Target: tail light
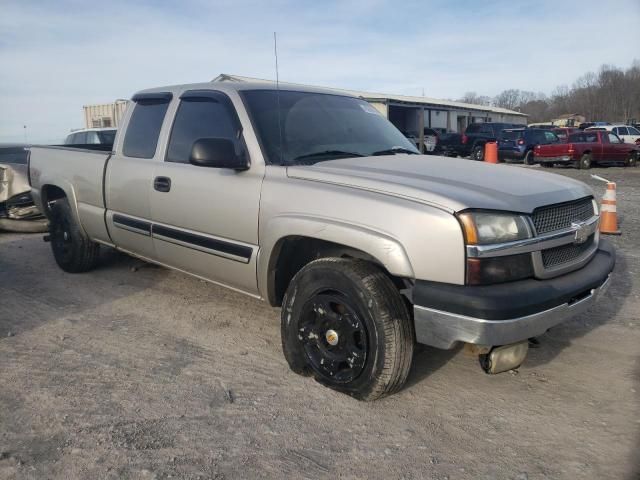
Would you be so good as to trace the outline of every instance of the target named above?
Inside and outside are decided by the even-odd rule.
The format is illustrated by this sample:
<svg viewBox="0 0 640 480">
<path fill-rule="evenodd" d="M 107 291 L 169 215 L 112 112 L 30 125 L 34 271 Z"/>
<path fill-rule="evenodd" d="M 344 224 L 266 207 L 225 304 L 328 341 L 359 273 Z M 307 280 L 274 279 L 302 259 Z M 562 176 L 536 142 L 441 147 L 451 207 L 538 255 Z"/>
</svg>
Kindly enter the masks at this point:
<svg viewBox="0 0 640 480">
<path fill-rule="evenodd" d="M 467 138 L 466 134 L 463 134 L 461 140 L 462 144 L 466 144 L 468 141 L 468 136 Z"/>
<path fill-rule="evenodd" d="M 519 139 L 517 142 L 518 145 L 524 145 L 525 143 L 524 139 Z"/>
<path fill-rule="evenodd" d="M 640 138 L 636 139 L 635 143 L 636 145 L 640 145 Z"/>
<path fill-rule="evenodd" d="M 573 144 L 569 144 L 568 147 L 568 152 L 569 154 L 573 154 L 575 151 L 575 146 Z"/>
</svg>

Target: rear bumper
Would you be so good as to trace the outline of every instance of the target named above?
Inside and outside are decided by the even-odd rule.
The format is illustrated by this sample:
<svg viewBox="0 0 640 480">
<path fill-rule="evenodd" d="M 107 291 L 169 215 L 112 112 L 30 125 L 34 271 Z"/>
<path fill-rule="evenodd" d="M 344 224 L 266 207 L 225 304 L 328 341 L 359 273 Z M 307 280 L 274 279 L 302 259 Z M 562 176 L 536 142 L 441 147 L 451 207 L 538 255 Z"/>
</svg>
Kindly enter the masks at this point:
<svg viewBox="0 0 640 480">
<path fill-rule="evenodd" d="M 534 156 L 535 161 L 539 163 L 565 163 L 572 162 L 573 158 L 569 155 L 562 155 L 564 156 L 544 157 Z"/>
<path fill-rule="evenodd" d="M 414 290 L 414 319 L 417 342 L 444 349 L 450 349 L 458 342 L 492 346 L 509 344 L 542 334 L 550 328 L 588 309 L 608 287 L 610 275 L 615 265 L 615 253 L 613 247 L 602 239 L 599 248 L 591 261 L 581 269 L 549 280 L 530 279 L 497 285 L 476 287 L 417 281 Z"/>
</svg>

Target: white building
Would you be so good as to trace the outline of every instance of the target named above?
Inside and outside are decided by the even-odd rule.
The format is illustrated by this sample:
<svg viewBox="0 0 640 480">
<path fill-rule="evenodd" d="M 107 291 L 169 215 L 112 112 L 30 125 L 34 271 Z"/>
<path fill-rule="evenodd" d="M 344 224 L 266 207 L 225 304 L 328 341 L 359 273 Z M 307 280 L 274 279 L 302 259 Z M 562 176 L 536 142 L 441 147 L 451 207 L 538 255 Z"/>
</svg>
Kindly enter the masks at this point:
<svg viewBox="0 0 640 480">
<path fill-rule="evenodd" d="M 124 113 L 128 102 L 128 100 L 119 99 L 112 103 L 106 104 L 85 105 L 83 108 L 84 112 L 85 128 L 107 128 L 112 127 L 117 128 Z"/>
</svg>

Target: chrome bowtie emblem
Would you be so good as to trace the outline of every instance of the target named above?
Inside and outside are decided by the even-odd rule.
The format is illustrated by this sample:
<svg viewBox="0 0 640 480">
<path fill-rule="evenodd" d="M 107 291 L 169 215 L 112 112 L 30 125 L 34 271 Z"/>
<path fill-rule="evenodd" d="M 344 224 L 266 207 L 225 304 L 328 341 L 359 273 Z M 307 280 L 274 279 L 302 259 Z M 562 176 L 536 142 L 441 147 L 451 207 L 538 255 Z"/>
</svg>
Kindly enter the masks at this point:
<svg viewBox="0 0 640 480">
<path fill-rule="evenodd" d="M 574 244 L 582 244 L 586 242 L 589 237 L 589 232 L 586 227 L 585 223 L 572 223 L 572 227 L 575 231 Z"/>
</svg>

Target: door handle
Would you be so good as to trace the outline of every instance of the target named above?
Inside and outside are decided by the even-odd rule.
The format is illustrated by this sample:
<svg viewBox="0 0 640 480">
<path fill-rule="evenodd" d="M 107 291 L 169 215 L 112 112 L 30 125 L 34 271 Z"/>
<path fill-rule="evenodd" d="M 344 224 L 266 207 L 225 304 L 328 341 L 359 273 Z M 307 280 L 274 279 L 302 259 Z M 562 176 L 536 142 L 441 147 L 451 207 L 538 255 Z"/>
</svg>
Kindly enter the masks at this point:
<svg viewBox="0 0 640 480">
<path fill-rule="evenodd" d="M 159 176 L 154 179 L 154 188 L 156 191 L 163 192 L 169 192 L 171 188 L 171 180 L 169 177 Z"/>
</svg>

